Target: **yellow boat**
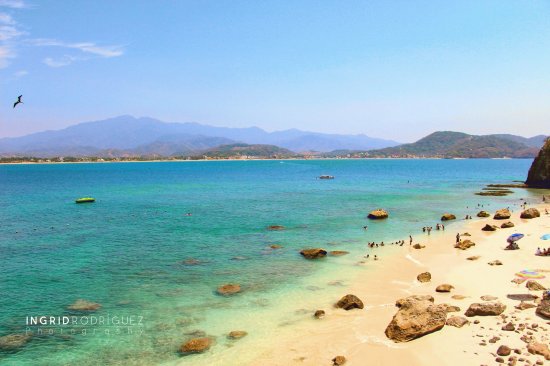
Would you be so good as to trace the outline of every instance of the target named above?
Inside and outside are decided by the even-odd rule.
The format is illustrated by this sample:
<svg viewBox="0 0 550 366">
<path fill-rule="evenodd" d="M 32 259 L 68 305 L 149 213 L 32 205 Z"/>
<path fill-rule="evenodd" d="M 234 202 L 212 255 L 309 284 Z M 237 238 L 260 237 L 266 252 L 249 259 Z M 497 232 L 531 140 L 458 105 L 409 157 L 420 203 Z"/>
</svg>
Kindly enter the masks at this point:
<svg viewBox="0 0 550 366">
<path fill-rule="evenodd" d="M 84 197 L 75 200 L 75 203 L 90 203 L 95 202 L 95 198 L 89 197 Z"/>
</svg>

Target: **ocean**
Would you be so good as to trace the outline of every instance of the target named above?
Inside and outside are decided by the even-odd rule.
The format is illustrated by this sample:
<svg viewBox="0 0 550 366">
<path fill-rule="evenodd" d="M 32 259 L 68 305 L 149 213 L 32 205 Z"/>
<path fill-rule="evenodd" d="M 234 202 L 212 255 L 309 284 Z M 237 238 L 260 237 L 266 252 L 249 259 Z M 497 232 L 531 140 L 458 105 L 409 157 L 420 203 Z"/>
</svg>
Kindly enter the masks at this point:
<svg viewBox="0 0 550 366">
<path fill-rule="evenodd" d="M 459 220 L 484 208 L 490 211 L 532 199 L 532 192 L 520 188 L 507 197 L 484 197 L 473 195 L 487 184 L 525 180 L 532 159 L 478 160 L 291 160 L 9 165 L 0 165 L 0 337 L 12 334 L 29 334 L 20 347 L 0 349 L 0 363 L 8 365 L 203 365 L 246 365 L 277 333 L 291 332 L 293 324 L 310 321 L 315 301 L 340 298 L 346 282 L 358 274 L 368 276 L 370 269 L 354 265 L 368 252 L 368 241 L 392 242 L 420 234 L 422 226 L 435 226 L 444 212 L 454 213 Z M 176 351 L 185 340 L 206 334 L 217 340 L 205 354 L 182 356 Z M 312 247 L 350 251 L 349 255 L 312 261 L 300 257 L 299 250 Z M 102 305 L 94 312 L 79 312 L 66 308 L 80 298 Z M 226 283 L 240 283 L 243 292 L 226 298 L 217 294 L 215 288 Z M 390 218 L 377 222 L 366 219 L 369 211 L 378 208 L 389 210 Z M 45 326 L 27 325 L 29 317 L 60 317 Z M 246 330 L 249 336 L 237 341 L 225 338 L 230 330 Z M 94 204 L 75 204 L 74 199 L 88 195 L 97 198 Z M 284 225 L 285 230 L 267 231 L 269 225 Z M 321 174 L 334 175 L 334 180 L 317 180 Z M 59 325 L 64 316 L 76 323 Z M 391 246 L 381 255 L 393 255 Z M 455 223 L 449 223 L 446 230 L 452 230 Z"/>
</svg>

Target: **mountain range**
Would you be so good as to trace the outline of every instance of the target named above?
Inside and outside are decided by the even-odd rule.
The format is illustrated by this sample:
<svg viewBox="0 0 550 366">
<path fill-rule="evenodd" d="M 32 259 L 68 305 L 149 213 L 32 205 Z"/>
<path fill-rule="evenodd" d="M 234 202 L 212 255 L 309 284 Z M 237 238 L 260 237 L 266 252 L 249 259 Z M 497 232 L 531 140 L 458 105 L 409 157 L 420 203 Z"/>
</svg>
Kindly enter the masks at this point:
<svg viewBox="0 0 550 366">
<path fill-rule="evenodd" d="M 131 116 L 120 116 L 106 120 L 82 123 L 60 130 L 35 133 L 21 137 L 0 139 L 0 155 L 5 156 L 21 155 L 47 157 L 64 155 L 69 156 L 119 156 L 142 155 L 163 155 L 163 156 L 196 154 L 221 145 L 238 143 L 275 145 L 296 152 L 311 151 L 326 152 L 339 149 L 367 150 L 395 146 L 400 143 L 394 141 L 372 138 L 365 135 L 342 135 L 311 132 L 294 129 L 272 132 L 265 131 L 257 127 L 241 128 L 218 127 L 193 123 L 167 123 L 151 118 L 135 118 Z"/>
<path fill-rule="evenodd" d="M 114 158 L 123 157 L 202 157 L 255 156 L 259 157 L 309 155 L 332 157 L 432 157 L 457 158 L 530 158 L 536 156 L 547 136 L 540 135 L 529 138 L 509 134 L 475 135 L 450 131 L 435 132 L 413 143 L 403 144 L 393 141 L 374 138 L 363 135 L 345 135 L 311 132 L 294 129 L 272 132 L 265 131 L 257 127 L 241 128 L 216 127 L 197 123 L 167 123 L 151 118 L 135 118 L 131 116 L 120 116 L 110 119 L 82 123 L 59 130 L 35 133 L 21 137 L 0 139 L 0 157 L 84 157 L 89 156 Z"/>
</svg>

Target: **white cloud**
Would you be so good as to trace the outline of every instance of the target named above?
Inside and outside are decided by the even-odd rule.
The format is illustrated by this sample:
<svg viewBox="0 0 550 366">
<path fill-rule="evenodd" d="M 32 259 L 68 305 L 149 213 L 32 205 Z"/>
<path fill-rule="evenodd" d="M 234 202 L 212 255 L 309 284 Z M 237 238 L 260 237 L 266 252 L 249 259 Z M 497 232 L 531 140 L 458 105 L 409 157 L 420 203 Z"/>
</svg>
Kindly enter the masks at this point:
<svg viewBox="0 0 550 366">
<path fill-rule="evenodd" d="M 30 73 L 26 70 L 20 70 L 16 72 L 15 71 L 14 76 L 18 78 L 28 75 Z"/>
<path fill-rule="evenodd" d="M 0 6 L 8 7 L 10 8 L 19 9 L 27 7 L 26 3 L 22 0 L 0 0 Z"/>
<path fill-rule="evenodd" d="M 73 43 L 69 43 L 56 40 L 52 39 L 35 39 L 32 43 L 37 46 L 60 47 L 80 50 L 85 53 L 88 53 L 107 58 L 116 57 L 123 55 L 124 51 L 121 46 L 99 46 L 94 43 L 89 42 Z"/>
<path fill-rule="evenodd" d="M 10 15 L 5 13 L 0 12 L 0 23 L 9 25 L 13 25 L 16 23 Z"/>
<path fill-rule="evenodd" d="M 0 45 L 0 69 L 3 68 L 7 67 L 9 64 L 9 59 L 14 58 L 15 54 L 12 49 L 8 46 L 4 45 Z"/>
<path fill-rule="evenodd" d="M 16 28 L 12 26 L 6 25 L 0 25 L 0 41 L 6 41 L 21 35 L 24 34 Z"/>
<path fill-rule="evenodd" d="M 59 67 L 67 66 L 71 64 L 75 61 L 79 60 L 79 58 L 72 56 L 68 55 L 64 55 L 63 57 L 56 59 L 54 59 L 50 57 L 45 58 L 42 62 L 48 66 L 56 68 Z"/>
</svg>

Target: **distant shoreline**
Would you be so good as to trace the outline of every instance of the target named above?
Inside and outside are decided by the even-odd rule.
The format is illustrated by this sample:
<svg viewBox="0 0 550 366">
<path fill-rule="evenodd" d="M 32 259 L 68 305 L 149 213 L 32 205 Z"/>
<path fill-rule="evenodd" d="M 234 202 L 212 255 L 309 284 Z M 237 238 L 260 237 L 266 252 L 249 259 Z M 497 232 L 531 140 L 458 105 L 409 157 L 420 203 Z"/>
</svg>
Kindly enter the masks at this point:
<svg viewBox="0 0 550 366">
<path fill-rule="evenodd" d="M 236 158 L 220 159 L 163 159 L 141 160 L 119 160 L 97 161 L 30 161 L 0 162 L 0 165 L 37 165 L 60 164 L 87 164 L 120 163 L 145 163 L 164 162 L 168 163 L 173 162 L 208 162 L 231 161 L 317 161 L 326 160 L 330 161 L 339 160 L 510 160 L 533 159 L 531 158 L 452 158 L 430 157 L 389 157 L 355 158 L 328 158 L 317 157 L 313 158 L 254 158 L 240 159 Z"/>
</svg>

